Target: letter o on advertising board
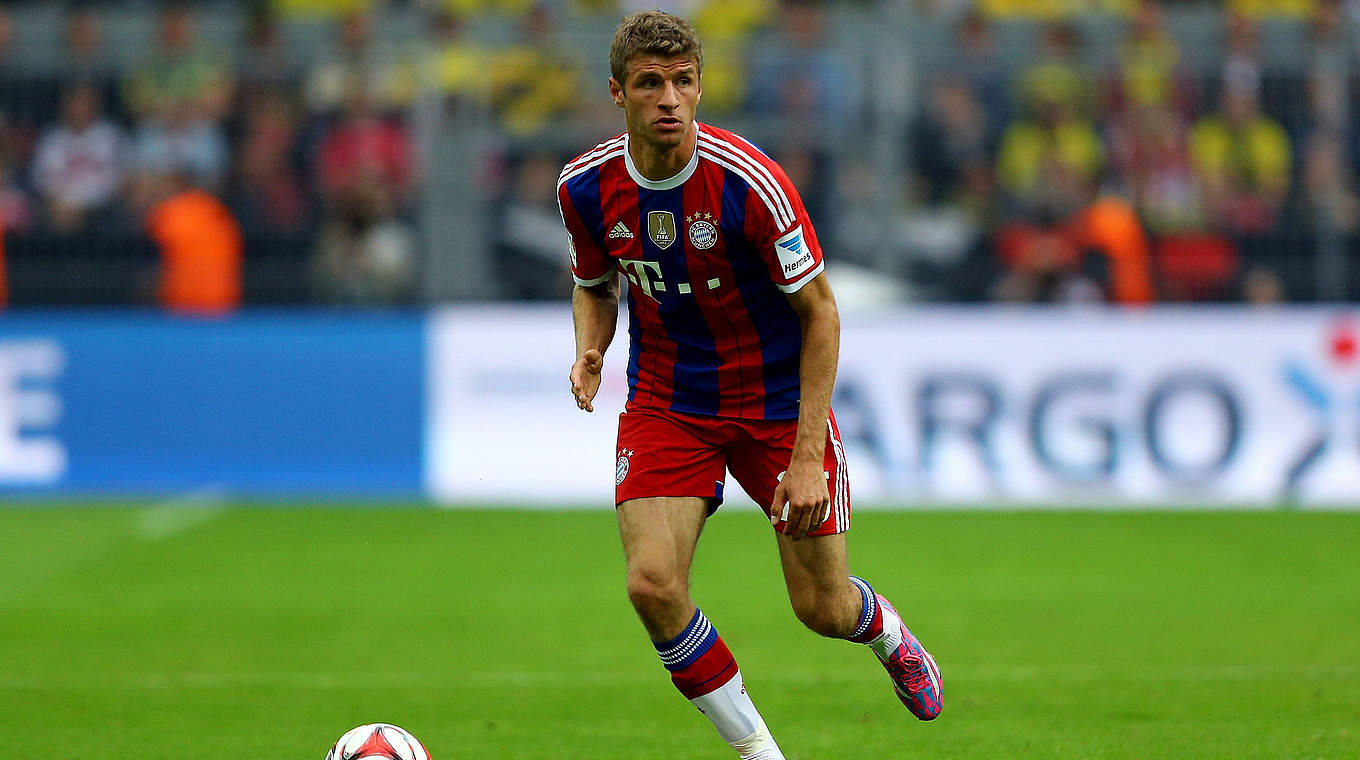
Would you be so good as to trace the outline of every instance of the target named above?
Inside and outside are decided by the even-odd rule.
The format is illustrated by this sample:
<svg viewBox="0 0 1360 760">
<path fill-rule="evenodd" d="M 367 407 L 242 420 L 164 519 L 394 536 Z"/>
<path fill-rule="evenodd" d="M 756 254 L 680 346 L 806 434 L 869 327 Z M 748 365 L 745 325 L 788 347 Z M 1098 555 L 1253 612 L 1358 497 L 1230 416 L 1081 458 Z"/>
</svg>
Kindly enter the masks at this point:
<svg viewBox="0 0 1360 760">
<path fill-rule="evenodd" d="M 1146 443 L 1150 457 L 1157 470 L 1172 480 L 1189 485 L 1202 485 L 1221 475 L 1227 468 L 1238 450 L 1242 433 L 1241 410 L 1239 400 L 1225 381 L 1207 374 L 1191 373 L 1173 375 L 1157 383 L 1149 393 L 1144 409 L 1143 416 Z M 1201 463 L 1190 463 L 1172 460 L 1172 449 L 1165 440 L 1164 419 L 1172 402 L 1186 396 L 1198 396 L 1209 400 L 1218 410 L 1222 426 L 1221 446 L 1214 456 Z"/>
</svg>

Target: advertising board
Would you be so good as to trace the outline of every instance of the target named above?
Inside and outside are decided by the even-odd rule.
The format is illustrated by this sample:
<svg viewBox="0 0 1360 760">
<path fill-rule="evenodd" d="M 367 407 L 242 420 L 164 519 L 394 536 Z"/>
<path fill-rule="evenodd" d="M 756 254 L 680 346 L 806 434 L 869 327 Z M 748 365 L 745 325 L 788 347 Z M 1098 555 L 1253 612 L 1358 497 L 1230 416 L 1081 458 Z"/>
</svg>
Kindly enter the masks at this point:
<svg viewBox="0 0 1360 760">
<path fill-rule="evenodd" d="M 8 313 L 0 322 L 0 489 L 7 493 L 94 495 L 172 494 L 208 490 L 240 496 L 395 495 L 419 497 L 422 486 L 424 316 L 265 312 L 218 320 L 173 319 L 153 313 Z"/>
<path fill-rule="evenodd" d="M 846 445 L 854 500 L 859 504 L 1005 506 L 1269 506 L 1284 504 L 1360 507 L 1360 373 L 1355 314 L 1339 309 L 1193 309 L 1172 307 L 1146 311 L 921 308 L 845 318 L 834 408 Z M 563 307 L 531 309 L 448 309 L 433 315 L 430 331 L 430 418 L 426 469 L 429 492 L 439 500 L 611 505 L 615 423 L 626 396 L 624 316 L 606 364 L 604 385 L 592 416 L 572 404 L 567 377 L 573 351 L 570 313 Z"/>
</svg>

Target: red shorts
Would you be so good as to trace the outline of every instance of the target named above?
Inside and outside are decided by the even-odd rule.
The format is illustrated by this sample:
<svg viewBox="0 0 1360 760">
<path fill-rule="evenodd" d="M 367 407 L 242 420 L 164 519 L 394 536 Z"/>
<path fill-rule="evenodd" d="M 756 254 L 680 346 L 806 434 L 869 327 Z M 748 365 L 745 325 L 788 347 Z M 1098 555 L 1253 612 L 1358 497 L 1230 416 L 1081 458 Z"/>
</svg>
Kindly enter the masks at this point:
<svg viewBox="0 0 1360 760">
<path fill-rule="evenodd" d="M 701 416 L 660 410 L 642 410 L 621 413 L 618 427 L 616 474 L 616 505 L 636 498 L 693 496 L 711 500 L 710 515 L 722 502 L 726 469 L 763 510 L 768 510 L 773 501 L 775 489 L 791 459 L 798 420 L 745 420 Z M 850 523 L 850 504 L 847 468 L 839 433 L 832 414 L 828 420 L 824 464 L 831 502 L 827 517 L 810 535 L 830 535 L 847 531 Z M 775 528 L 782 532 L 783 521 Z"/>
</svg>

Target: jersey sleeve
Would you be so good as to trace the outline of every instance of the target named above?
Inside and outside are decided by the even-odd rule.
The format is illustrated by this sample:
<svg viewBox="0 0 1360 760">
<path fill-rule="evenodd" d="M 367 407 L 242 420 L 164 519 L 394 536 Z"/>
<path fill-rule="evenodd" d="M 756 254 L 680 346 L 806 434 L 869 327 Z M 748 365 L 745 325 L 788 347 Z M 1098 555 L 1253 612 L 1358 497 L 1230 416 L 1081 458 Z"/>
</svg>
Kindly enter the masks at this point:
<svg viewBox="0 0 1360 760">
<path fill-rule="evenodd" d="M 781 167 L 772 160 L 766 159 L 762 163 L 763 170 L 755 174 L 747 200 L 753 242 L 765 261 L 772 280 L 779 289 L 786 293 L 796 292 L 824 270 L 823 254 L 814 229 L 798 192 Z"/>
<path fill-rule="evenodd" d="M 607 281 L 614 275 L 616 263 L 603 249 L 590 233 L 573 203 L 567 184 L 563 183 L 558 185 L 558 200 L 560 213 L 567 232 L 570 260 L 573 277 L 577 284 L 583 286 L 596 285 Z"/>
</svg>

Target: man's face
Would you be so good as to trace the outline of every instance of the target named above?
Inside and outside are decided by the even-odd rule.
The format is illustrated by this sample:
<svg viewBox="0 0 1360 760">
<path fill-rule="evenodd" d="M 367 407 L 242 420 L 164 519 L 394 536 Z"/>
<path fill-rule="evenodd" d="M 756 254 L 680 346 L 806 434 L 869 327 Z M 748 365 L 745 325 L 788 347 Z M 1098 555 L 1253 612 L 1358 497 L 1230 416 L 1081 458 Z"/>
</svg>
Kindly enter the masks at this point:
<svg viewBox="0 0 1360 760">
<path fill-rule="evenodd" d="M 615 103 L 625 110 L 628 132 L 661 149 L 679 146 L 691 129 L 701 94 L 700 75 L 696 61 L 688 57 L 667 57 L 645 54 L 634 57 L 629 63 L 623 84 L 610 77 L 610 90 Z"/>
</svg>

